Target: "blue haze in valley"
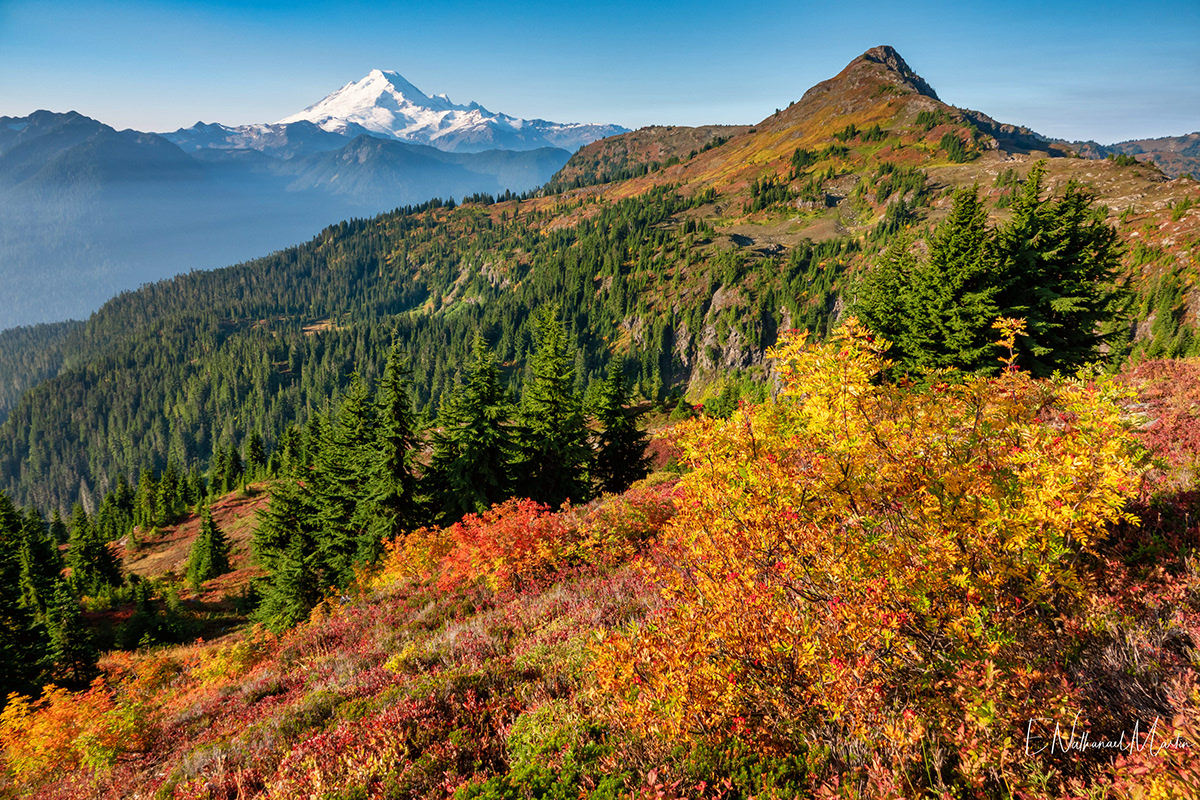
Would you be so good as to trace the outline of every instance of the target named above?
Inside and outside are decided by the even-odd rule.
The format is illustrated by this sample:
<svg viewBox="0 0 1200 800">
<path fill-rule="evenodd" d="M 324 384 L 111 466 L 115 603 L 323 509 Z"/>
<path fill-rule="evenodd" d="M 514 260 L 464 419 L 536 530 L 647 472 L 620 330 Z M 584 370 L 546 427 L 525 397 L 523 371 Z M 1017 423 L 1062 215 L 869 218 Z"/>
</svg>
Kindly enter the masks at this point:
<svg viewBox="0 0 1200 800">
<path fill-rule="evenodd" d="M 291 153 L 187 152 L 151 132 L 168 133 L 200 121 L 234 126 L 279 121 L 377 68 L 396 70 L 423 91 L 516 117 L 624 126 L 757 123 L 873 45 L 891 43 L 946 101 L 1060 138 L 1108 143 L 1200 131 L 1200 3 L 1190 0 L 1126 6 L 1092 2 L 967 4 L 943 2 L 829 4 L 801 2 L 386 3 L 224 2 L 72 2 L 0 0 L 0 328 L 87 315 L 107 298 L 149 280 L 252 258 L 313 236 L 325 225 L 431 197 L 530 189 L 547 179 L 570 155 L 567 149 L 548 147 L 481 159 L 416 145 L 354 136 Z"/>
</svg>

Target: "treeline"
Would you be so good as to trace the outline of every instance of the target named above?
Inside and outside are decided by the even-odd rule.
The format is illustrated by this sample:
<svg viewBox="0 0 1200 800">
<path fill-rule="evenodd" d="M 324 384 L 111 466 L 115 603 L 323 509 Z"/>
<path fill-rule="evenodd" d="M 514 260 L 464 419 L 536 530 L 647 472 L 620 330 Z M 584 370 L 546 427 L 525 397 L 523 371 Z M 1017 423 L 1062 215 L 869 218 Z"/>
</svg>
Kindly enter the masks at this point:
<svg viewBox="0 0 1200 800">
<path fill-rule="evenodd" d="M 144 469 L 208 472 L 218 451 L 246 453 L 247 437 L 258 431 L 267 452 L 275 451 L 284 428 L 308 420 L 348 386 L 352 372 L 369 382 L 380 379 L 391 344 L 397 341 L 411 362 L 416 405 L 432 418 L 447 394 L 460 382 L 475 331 L 483 332 L 494 351 L 506 390 L 519 392 L 534 339 L 532 311 L 553 303 L 566 310 L 563 323 L 575 350 L 576 391 L 601 384 L 615 351 L 627 360 L 634 393 L 661 402 L 689 378 L 700 357 L 715 365 L 726 347 L 742 347 L 739 367 L 772 342 L 782 321 L 824 328 L 833 308 L 824 291 L 844 268 L 842 243 L 803 246 L 780 256 L 718 248 L 708 227 L 675 219 L 680 212 L 712 200 L 710 192 L 689 201 L 665 188 L 622 202 L 533 208 L 526 202 L 497 207 L 432 208 L 340 223 L 308 243 L 247 264 L 165 280 L 111 300 L 64 348 L 61 373 L 29 392 L 0 429 L 0 487 L 23 505 L 66 510 L 77 500 L 93 513 L 122 475 L 131 484 Z M 714 311 L 711 298 L 721 286 L 738 287 L 735 304 Z M 547 224 L 563 215 L 586 212 L 586 218 L 571 227 Z"/>
</svg>

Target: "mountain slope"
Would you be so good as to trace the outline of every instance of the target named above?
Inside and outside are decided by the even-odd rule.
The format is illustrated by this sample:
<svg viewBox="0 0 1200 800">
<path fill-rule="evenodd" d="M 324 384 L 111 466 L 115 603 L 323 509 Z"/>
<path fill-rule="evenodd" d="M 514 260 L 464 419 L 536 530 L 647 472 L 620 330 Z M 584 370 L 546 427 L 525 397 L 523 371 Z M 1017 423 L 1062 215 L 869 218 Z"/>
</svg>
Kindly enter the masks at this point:
<svg viewBox="0 0 1200 800">
<path fill-rule="evenodd" d="M 161 135 L 116 130 L 76 113 L 37 112 L 26 119 L 0 118 L 0 200 L 7 212 L 0 216 L 0 292 L 8 301 L 0 305 L 0 328 L 86 316 L 106 299 L 143 283 L 194 269 L 207 269 L 261 255 L 309 237 L 333 220 L 372 214 L 439 196 L 447 199 L 478 193 L 524 192 L 543 184 L 568 159 L 567 151 L 552 149 L 451 154 L 429 147 L 363 136 L 352 141 L 302 122 L 281 126 L 254 140 L 264 151 L 246 148 L 225 129 L 206 129 L 225 144 L 214 148 L 189 139 L 190 154 Z"/>
<path fill-rule="evenodd" d="M 580 389 L 603 374 L 609 360 L 619 358 L 644 399 L 671 403 L 682 392 L 697 401 L 767 373 L 763 352 L 784 328 L 804 328 L 823 336 L 844 311 L 857 277 L 896 230 L 934 225 L 948 213 L 954 188 L 978 183 L 993 220 L 1005 218 L 1007 202 L 1037 158 L 1048 158 L 1048 187 L 1076 179 L 1090 184 L 1128 244 L 1126 261 L 1146 342 L 1186 353 L 1184 310 L 1196 307 L 1191 291 L 1200 226 L 1200 184 L 1170 179 L 1148 166 L 1051 156 L 1068 152 L 1022 131 L 940 103 L 893 52 L 870 52 L 791 106 L 707 150 L 689 145 L 694 133 L 655 129 L 625 135 L 632 162 L 649 157 L 659 136 L 667 148 L 689 140 L 686 156 L 634 178 L 495 205 L 403 211 L 331 227 L 311 242 L 254 262 L 159 283 L 111 302 L 90 321 L 63 374 L 30 393 L 0 429 L 0 482 L 24 502 L 58 506 L 145 466 L 206 464 L 215 447 L 237 445 L 255 428 L 272 444 L 284 425 L 309 418 L 356 370 L 366 379 L 378 374 L 387 342 L 400 341 L 412 357 L 418 401 L 432 412 L 457 379 L 474 330 L 485 332 L 512 386 L 519 386 L 532 335 L 527 319 L 538 308 L 555 302 L 563 309 L 576 347 Z M 577 153 L 575 164 L 593 170 L 592 156 L 622 139 Z M 391 158 L 393 143 L 363 139 L 359 145 Z"/>
</svg>

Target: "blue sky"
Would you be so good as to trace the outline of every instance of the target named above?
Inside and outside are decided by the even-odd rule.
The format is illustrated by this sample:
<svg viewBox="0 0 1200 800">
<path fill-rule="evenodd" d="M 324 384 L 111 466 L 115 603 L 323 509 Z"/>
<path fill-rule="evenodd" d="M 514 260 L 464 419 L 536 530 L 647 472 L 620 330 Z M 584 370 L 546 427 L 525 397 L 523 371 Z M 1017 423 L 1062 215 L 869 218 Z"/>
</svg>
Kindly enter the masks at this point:
<svg viewBox="0 0 1200 800">
<path fill-rule="evenodd" d="M 231 124 L 273 121 L 300 110 L 373 68 L 395 69 L 427 93 L 446 93 L 457 102 L 475 100 L 498 112 L 563 121 L 615 122 L 630 127 L 652 124 L 756 123 L 872 46 L 891 43 L 946 101 L 1057 136 L 1106 142 L 1200 131 L 1200 0 L 1154 0 L 1139 5 L 1092 2 L 738 2 L 629 2 L 610 0 L 508 3 L 441 0 L 420 3 L 218 2 L 0 0 L 0 115 L 24 115 L 39 108 L 76 110 L 119 128 L 165 131 L 201 120 Z"/>
</svg>

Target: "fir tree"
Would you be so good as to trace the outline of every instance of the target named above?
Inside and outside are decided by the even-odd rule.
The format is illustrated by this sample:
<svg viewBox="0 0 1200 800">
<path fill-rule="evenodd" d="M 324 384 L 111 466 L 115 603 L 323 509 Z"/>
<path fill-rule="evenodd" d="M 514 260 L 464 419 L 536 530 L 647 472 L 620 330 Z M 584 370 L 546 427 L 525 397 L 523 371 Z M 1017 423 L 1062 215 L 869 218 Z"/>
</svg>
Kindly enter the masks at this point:
<svg viewBox="0 0 1200 800">
<path fill-rule="evenodd" d="M 419 527 L 423 524 L 428 513 L 419 495 L 418 466 L 417 459 L 421 446 L 418 422 L 412 408 L 411 388 L 408 377 L 409 368 L 398 347 L 394 346 L 390 352 L 384 374 L 376 393 L 376 433 L 374 447 L 366 467 L 366 482 L 363 501 L 357 506 L 358 527 L 370 534 L 360 542 L 357 560 L 366 564 L 379 557 L 383 541 Z"/>
<path fill-rule="evenodd" d="M 255 559 L 268 573 L 261 591 L 263 600 L 255 616 L 277 631 L 304 619 L 320 598 L 320 591 L 331 582 L 316 543 L 318 535 L 318 511 L 311 493 L 295 479 L 285 477 L 272 484 L 270 501 L 265 509 L 259 512 L 259 523 L 254 533 L 252 544 Z"/>
<path fill-rule="evenodd" d="M 261 477 L 267 464 L 267 458 L 262 436 L 256 429 L 250 435 L 246 447 L 246 467 L 251 480 Z"/>
<path fill-rule="evenodd" d="M 0 593 L 0 689 L 6 698 L 9 692 L 34 693 L 46 664 L 46 632 L 31 609 L 23 603 L 20 590 L 22 567 L 21 558 L 22 516 L 5 494 L 0 493 L 0 585 L 6 590 Z"/>
<path fill-rule="evenodd" d="M 48 659 L 53 664 L 51 677 L 58 683 L 73 688 L 81 688 L 87 685 L 95 675 L 98 655 L 82 616 L 79 603 L 66 580 L 55 580 L 52 601 L 47 613 L 47 627 L 49 636 Z"/>
<path fill-rule="evenodd" d="M 906 324 L 896 342 L 906 366 L 920 370 L 954 368 L 970 371 L 995 368 L 996 362 L 993 323 L 1001 313 L 996 298 L 1000 286 L 997 282 L 997 260 L 987 225 L 986 209 L 979 199 L 977 187 L 956 190 L 952 211 L 930 237 L 928 258 L 915 270 L 913 283 L 907 292 Z"/>
<path fill-rule="evenodd" d="M 80 504 L 76 504 L 73 510 L 67 562 L 72 572 L 72 582 L 78 592 L 95 595 L 105 587 L 119 587 L 123 582 L 120 565 L 105 541 L 100 538 L 98 530 L 91 522 Z"/>
<path fill-rule="evenodd" d="M 610 363 L 608 374 L 596 403 L 596 416 L 601 428 L 598 438 L 593 475 L 600 492 L 622 493 L 634 482 L 647 476 L 650 466 L 650 456 L 645 452 L 649 437 L 637 424 L 637 416 L 627 412 L 626 407 L 630 398 L 630 393 L 619 358 L 614 357 Z"/>
<path fill-rule="evenodd" d="M 320 535 L 318 539 L 324 565 L 331 569 L 334 583 L 344 587 L 352 579 L 360 550 L 371 552 L 370 532 L 366 530 L 366 520 L 356 512 L 362 495 L 374 443 L 375 423 L 368 387 L 355 375 L 350 387 L 340 405 L 335 423 L 326 427 L 326 435 L 315 458 L 311 482 Z"/>
<path fill-rule="evenodd" d="M 536 349 L 529 362 L 530 377 L 524 388 L 519 413 L 519 461 L 516 469 L 519 479 L 516 489 L 518 494 L 555 507 L 570 499 L 585 501 L 591 498 L 587 472 L 592 456 L 580 398 L 575 391 L 574 356 L 568 347 L 566 333 L 557 316 L 557 308 L 547 307 L 538 319 Z"/>
<path fill-rule="evenodd" d="M 63 561 L 44 521 L 35 511 L 30 510 L 23 521 L 20 554 L 20 596 L 22 605 L 39 617 L 44 620 L 53 601 L 54 586 L 61 578 Z"/>
<path fill-rule="evenodd" d="M 481 334 L 476 333 L 473 343 L 468 383 L 442 403 L 438 419 L 440 429 L 432 437 L 433 451 L 429 467 L 430 485 L 444 522 L 453 522 L 465 514 L 481 512 L 511 496 L 511 465 L 515 449 L 512 432 L 507 424 L 511 407 L 500 381 L 494 358 Z"/>
<path fill-rule="evenodd" d="M 321 599 L 321 585 L 318 578 L 319 571 L 313 563 L 314 556 L 311 545 L 300 532 L 292 535 L 286 548 L 281 551 L 274 560 L 271 581 L 255 617 L 274 630 L 279 631 L 293 626 L 307 619 L 309 613 Z"/>
<path fill-rule="evenodd" d="M 205 581 L 230 571 L 229 557 L 230 544 L 227 538 L 212 519 L 211 510 L 205 506 L 201 513 L 201 524 L 199 532 L 190 550 L 186 570 L 186 577 L 193 590 L 198 591 L 201 584 Z"/>
<path fill-rule="evenodd" d="M 1038 375 L 1048 375 L 1057 369 L 1075 368 L 1097 357 L 1101 346 L 1112 341 L 1121 329 L 1124 293 L 1115 284 L 1120 255 L 1118 231 L 1106 224 L 1102 211 L 1093 207 L 1094 197 L 1073 181 L 1068 183 L 1058 199 L 1042 198 L 1045 173 L 1043 162 L 1036 163 L 1012 205 L 1012 219 L 997 232 L 997 251 L 1007 282 L 999 298 L 1005 316 L 1025 318 L 1027 335 L 1019 339 L 1020 363 Z"/>
</svg>

